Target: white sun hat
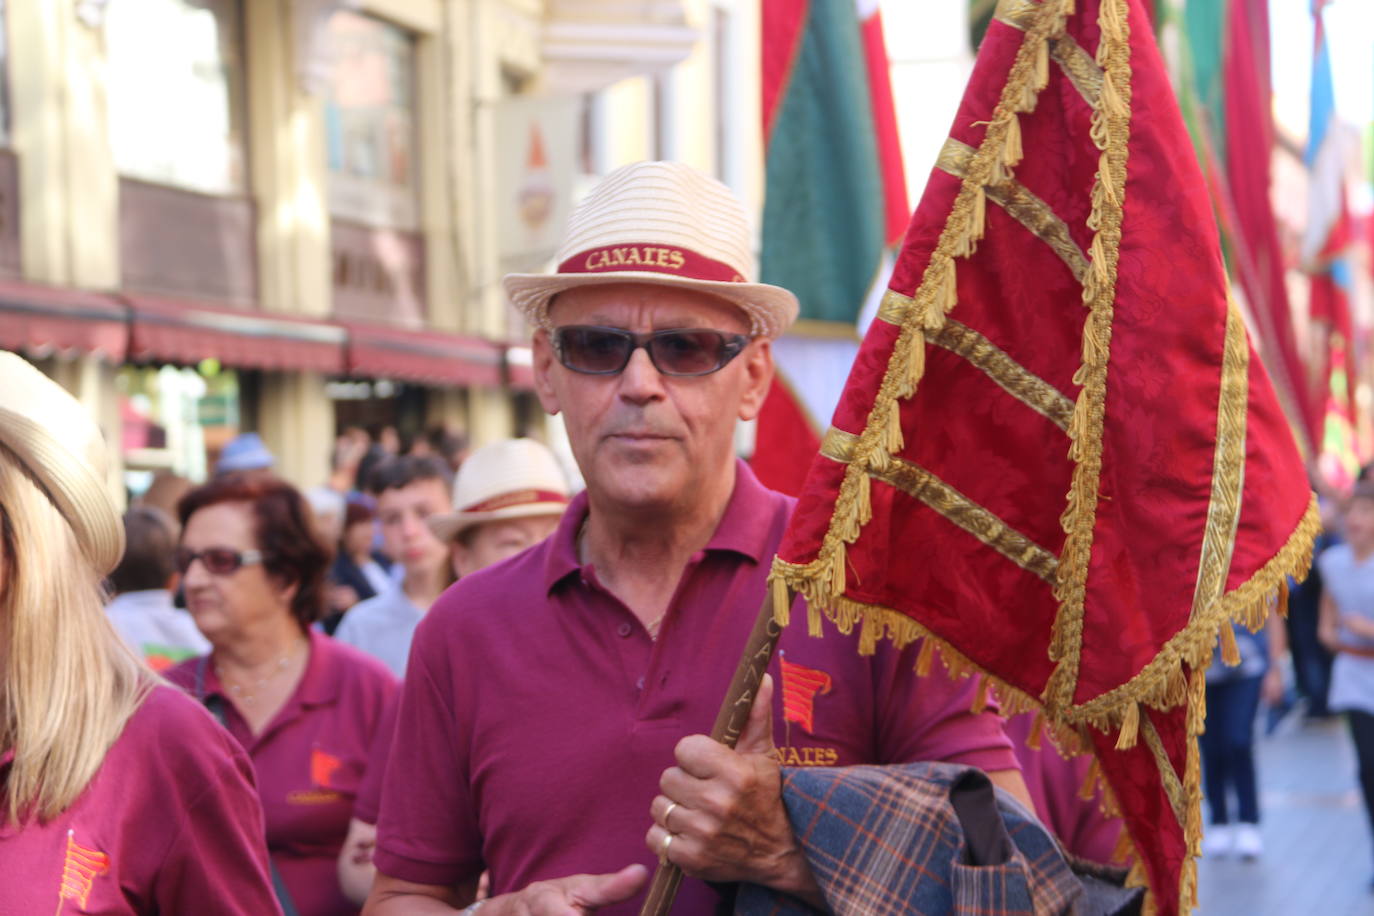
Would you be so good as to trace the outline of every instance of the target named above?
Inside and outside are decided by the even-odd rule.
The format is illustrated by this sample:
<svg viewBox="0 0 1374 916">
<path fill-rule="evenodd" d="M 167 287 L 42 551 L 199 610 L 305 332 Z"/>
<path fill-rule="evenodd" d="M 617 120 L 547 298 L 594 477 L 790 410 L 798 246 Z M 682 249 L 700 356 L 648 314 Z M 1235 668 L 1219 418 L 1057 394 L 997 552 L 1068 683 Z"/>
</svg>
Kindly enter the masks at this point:
<svg viewBox="0 0 1374 916">
<path fill-rule="evenodd" d="M 777 337 L 796 319 L 799 306 L 795 295 L 780 287 L 754 282 L 756 267 L 746 211 L 727 186 L 680 162 L 648 161 L 625 166 L 606 176 L 572 212 L 563 244 L 555 257 L 558 265 L 554 274 L 509 274 L 502 280 L 510 300 L 534 326 L 546 326 L 548 302 L 557 293 L 573 287 L 622 282 L 639 282 L 698 290 L 727 299 L 748 315 L 753 336 Z"/>
<path fill-rule="evenodd" d="M 100 430 L 85 408 L 59 385 L 15 353 L 0 350 L 0 443 L 14 453 L 42 488 L 71 527 L 84 554 L 102 575 L 112 570 L 123 555 L 125 540 L 122 520 L 106 484 L 108 451 Z"/>
<path fill-rule="evenodd" d="M 546 446 L 527 438 L 504 440 L 482 447 L 470 455 L 461 465 L 456 476 L 453 495 L 453 512 L 429 517 L 426 522 L 436 537 L 447 544 L 469 527 L 491 521 L 537 516 L 560 516 L 571 499 L 566 478 L 553 453 Z"/>
</svg>

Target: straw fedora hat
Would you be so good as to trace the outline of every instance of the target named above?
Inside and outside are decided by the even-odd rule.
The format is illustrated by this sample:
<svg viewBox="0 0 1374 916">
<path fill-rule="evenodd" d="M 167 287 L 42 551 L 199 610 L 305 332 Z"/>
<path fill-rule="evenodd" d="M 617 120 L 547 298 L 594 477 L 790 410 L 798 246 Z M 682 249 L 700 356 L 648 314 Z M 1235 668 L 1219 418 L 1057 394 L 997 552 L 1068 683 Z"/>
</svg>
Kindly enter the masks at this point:
<svg viewBox="0 0 1374 916">
<path fill-rule="evenodd" d="M 799 307 L 796 297 L 784 288 L 752 281 L 756 271 L 748 221 L 744 209 L 726 185 L 678 162 L 648 161 L 627 165 L 607 175 L 574 210 L 556 260 L 558 265 L 554 274 L 509 274 L 502 280 L 509 298 L 534 326 L 546 326 L 549 300 L 559 292 L 573 287 L 620 282 L 639 282 L 697 290 L 729 300 L 749 316 L 754 336 L 777 337 L 796 319 Z"/>
<path fill-rule="evenodd" d="M 124 527 L 106 485 L 107 449 L 98 426 L 76 399 L 30 364 L 12 352 L 0 351 L 0 444 L 11 450 L 42 488 L 72 528 L 84 553 L 101 574 L 106 574 L 117 565 L 124 552 Z"/>
<path fill-rule="evenodd" d="M 468 528 L 485 522 L 535 516 L 561 515 L 570 500 L 569 488 L 564 474 L 552 452 L 545 446 L 531 439 L 522 438 L 499 441 L 477 450 L 462 463 L 456 477 L 453 496 L 453 513 L 429 517 L 427 521 L 433 534 L 445 543 L 450 542 Z"/>
</svg>

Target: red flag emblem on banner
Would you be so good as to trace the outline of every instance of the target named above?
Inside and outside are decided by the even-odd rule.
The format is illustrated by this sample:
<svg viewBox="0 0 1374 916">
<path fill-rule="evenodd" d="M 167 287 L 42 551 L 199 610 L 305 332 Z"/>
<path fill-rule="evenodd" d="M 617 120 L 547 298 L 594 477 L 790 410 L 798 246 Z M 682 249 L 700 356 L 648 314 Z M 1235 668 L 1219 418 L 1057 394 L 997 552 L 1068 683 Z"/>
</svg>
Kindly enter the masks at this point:
<svg viewBox="0 0 1374 916">
<path fill-rule="evenodd" d="M 782 681 L 784 721 L 797 723 L 809 734 L 813 734 L 814 722 L 814 700 L 817 694 L 829 694 L 833 682 L 830 675 L 823 671 L 792 663 L 780 658 Z"/>
<path fill-rule="evenodd" d="M 1304 575 L 1319 517 L 1291 431 L 1229 293 L 1209 198 L 1142 0 L 1000 0 L 952 128 L 912 221 L 879 314 L 867 333 L 774 563 L 774 616 L 785 625 L 794 591 L 807 597 L 810 630 L 819 633 L 826 615 L 870 653 L 881 634 L 903 646 L 924 637 L 918 671 L 937 645 L 951 671 L 981 672 L 1009 713 L 1039 707 L 1064 746 L 1094 753 L 1106 792 L 1127 823 L 1120 851 L 1135 858 L 1127 883 L 1149 887 L 1146 910 L 1169 916 L 1195 906 L 1201 791 L 1197 740 L 1204 721 L 1204 674 L 1218 639 L 1236 621 L 1260 627 L 1291 575 Z"/>
</svg>

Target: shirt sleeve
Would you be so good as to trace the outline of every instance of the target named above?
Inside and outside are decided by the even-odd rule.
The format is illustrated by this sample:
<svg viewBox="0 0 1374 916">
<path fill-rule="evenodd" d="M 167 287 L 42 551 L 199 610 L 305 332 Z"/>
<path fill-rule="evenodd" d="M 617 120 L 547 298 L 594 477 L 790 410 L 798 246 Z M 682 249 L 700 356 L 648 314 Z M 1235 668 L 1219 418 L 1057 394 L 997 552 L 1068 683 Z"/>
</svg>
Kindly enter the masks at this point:
<svg viewBox="0 0 1374 916">
<path fill-rule="evenodd" d="M 899 652 L 888 645 L 879 645 L 874 670 L 880 720 L 878 724 L 879 752 L 883 763 L 938 761 L 975 766 L 985 771 L 1018 770 L 1019 766 L 994 701 L 990 699 L 984 712 L 972 712 L 977 690 L 977 678 L 951 678 L 936 650 L 927 676 L 918 676 L 914 670 L 920 647 L 920 641 Z"/>
<path fill-rule="evenodd" d="M 402 691 L 395 733 L 385 772 L 375 862 L 379 871 L 396 878 L 421 884 L 448 885 L 476 877 L 482 870 L 481 841 L 471 784 L 470 740 L 463 725 L 471 718 L 459 712 L 466 703 L 456 695 L 448 635 L 443 631 L 448 619 L 442 602 L 426 616 L 417 631 Z"/>
<path fill-rule="evenodd" d="M 391 750 L 400 704 L 400 693 L 396 692 L 389 697 L 368 753 L 367 767 L 354 804 L 353 817 L 367 824 L 376 825 L 379 817 L 387 761 Z"/>
<path fill-rule="evenodd" d="M 192 735 L 186 746 L 200 748 L 197 758 L 178 765 L 198 768 L 206 777 L 196 781 L 178 802 L 181 820 L 157 874 L 155 895 L 160 913 L 195 913 L 209 916 L 270 916 L 282 913 L 272 886 L 261 803 L 256 790 L 251 761 L 235 741 L 206 718 L 202 734 Z M 186 778 L 184 772 L 167 776 L 170 785 Z"/>
</svg>

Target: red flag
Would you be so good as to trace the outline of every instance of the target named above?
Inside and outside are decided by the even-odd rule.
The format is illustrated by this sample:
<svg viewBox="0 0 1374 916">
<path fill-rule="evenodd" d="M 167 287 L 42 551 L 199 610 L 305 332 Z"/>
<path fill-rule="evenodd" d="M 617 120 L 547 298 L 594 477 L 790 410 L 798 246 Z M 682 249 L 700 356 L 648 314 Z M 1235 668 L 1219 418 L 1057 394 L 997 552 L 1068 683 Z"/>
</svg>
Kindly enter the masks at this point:
<svg viewBox="0 0 1374 916">
<path fill-rule="evenodd" d="M 813 632 L 826 614 L 843 628 L 861 625 L 861 650 L 885 634 L 903 645 L 923 636 L 956 669 L 982 671 L 1011 713 L 1040 706 L 1062 742 L 1094 752 L 1107 793 L 1126 821 L 1132 883 L 1147 885 L 1159 913 L 1176 913 L 1194 906 L 1201 823 L 1197 737 L 1203 724 L 1204 668 L 1233 618 L 1258 627 L 1290 574 L 1304 574 L 1319 519 L 1290 429 L 1229 295 L 1207 190 L 1140 0 L 1010 0 L 998 6 L 953 127 L 910 227 L 879 317 L 867 334 L 774 565 L 775 613 L 786 622 L 788 587 L 806 596 Z"/>
</svg>

